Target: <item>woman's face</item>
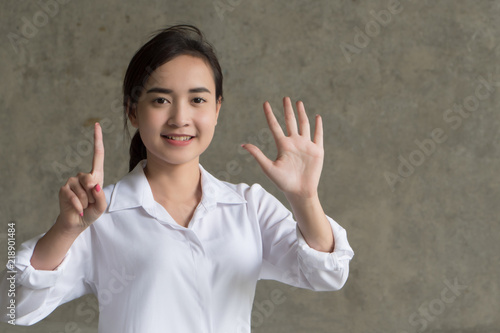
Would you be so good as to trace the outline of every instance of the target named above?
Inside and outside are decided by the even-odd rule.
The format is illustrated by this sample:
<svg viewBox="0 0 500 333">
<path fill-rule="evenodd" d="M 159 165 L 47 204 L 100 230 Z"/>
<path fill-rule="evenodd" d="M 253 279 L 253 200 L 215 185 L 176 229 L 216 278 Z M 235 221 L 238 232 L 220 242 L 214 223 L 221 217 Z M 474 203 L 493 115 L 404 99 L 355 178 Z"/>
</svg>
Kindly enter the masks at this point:
<svg viewBox="0 0 500 333">
<path fill-rule="evenodd" d="M 156 69 L 149 78 L 138 102 L 136 110 L 129 113 L 129 118 L 133 126 L 139 129 L 141 137 L 148 153 L 148 161 L 152 159 L 174 165 L 190 162 L 198 163 L 199 157 L 209 145 L 213 137 L 221 104 L 216 98 L 214 77 L 211 68 L 200 58 L 187 55 L 182 55 L 174 58 Z"/>
</svg>

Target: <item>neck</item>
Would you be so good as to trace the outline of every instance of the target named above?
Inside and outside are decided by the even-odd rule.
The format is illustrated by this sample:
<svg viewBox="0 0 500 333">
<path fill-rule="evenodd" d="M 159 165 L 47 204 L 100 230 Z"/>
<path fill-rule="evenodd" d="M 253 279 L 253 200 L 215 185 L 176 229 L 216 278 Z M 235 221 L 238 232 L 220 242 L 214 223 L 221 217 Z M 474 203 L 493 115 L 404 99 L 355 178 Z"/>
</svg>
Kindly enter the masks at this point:
<svg viewBox="0 0 500 333">
<path fill-rule="evenodd" d="M 144 171 L 151 188 L 156 201 L 168 201 L 172 203 L 185 203 L 186 201 L 199 200 L 201 197 L 201 177 L 198 158 L 185 164 L 175 165 L 169 164 L 163 161 L 159 161 L 154 158 L 148 156 L 147 164 Z"/>
</svg>

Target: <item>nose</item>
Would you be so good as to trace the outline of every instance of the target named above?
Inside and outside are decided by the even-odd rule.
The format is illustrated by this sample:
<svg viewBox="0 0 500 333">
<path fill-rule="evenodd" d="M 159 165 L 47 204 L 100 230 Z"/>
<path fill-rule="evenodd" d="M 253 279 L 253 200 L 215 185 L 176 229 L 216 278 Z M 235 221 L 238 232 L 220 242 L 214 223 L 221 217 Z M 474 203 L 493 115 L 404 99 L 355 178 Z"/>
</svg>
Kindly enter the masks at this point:
<svg viewBox="0 0 500 333">
<path fill-rule="evenodd" d="M 184 105 L 180 102 L 174 102 L 171 107 L 169 117 L 167 121 L 167 125 L 174 127 L 184 127 L 189 125 L 189 113 L 188 106 Z"/>
</svg>

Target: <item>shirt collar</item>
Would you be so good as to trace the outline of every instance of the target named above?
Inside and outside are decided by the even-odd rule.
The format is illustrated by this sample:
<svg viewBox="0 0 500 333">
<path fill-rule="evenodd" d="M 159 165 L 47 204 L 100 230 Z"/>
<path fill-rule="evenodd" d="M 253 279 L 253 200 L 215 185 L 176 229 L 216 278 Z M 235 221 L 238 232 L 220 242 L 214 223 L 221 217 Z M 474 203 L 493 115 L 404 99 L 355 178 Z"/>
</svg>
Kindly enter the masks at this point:
<svg viewBox="0 0 500 333">
<path fill-rule="evenodd" d="M 155 203 L 151 188 L 143 170 L 147 163 L 146 158 L 138 163 L 134 169 L 117 182 L 112 192 L 110 202 L 108 209 L 109 212 L 137 207 L 141 206 L 148 210 L 154 207 Z M 223 204 L 239 204 L 246 203 L 246 200 L 226 183 L 219 180 L 206 171 L 200 164 L 199 166 L 201 174 L 202 192 L 202 198 L 200 203 L 207 211 L 215 208 L 218 203 Z"/>
</svg>

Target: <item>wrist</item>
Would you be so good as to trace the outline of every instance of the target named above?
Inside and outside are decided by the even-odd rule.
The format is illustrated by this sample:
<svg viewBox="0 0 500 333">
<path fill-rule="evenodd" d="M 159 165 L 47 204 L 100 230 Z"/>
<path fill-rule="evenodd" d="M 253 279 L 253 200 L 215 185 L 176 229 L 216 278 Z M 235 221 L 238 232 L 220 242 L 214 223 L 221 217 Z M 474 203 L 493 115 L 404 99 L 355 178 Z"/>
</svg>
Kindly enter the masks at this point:
<svg viewBox="0 0 500 333">
<path fill-rule="evenodd" d="M 319 201 L 319 196 L 317 192 L 313 192 L 315 193 L 307 194 L 302 193 L 300 194 L 288 193 L 284 193 L 285 196 L 288 202 L 293 206 L 299 205 L 302 206 L 311 206 L 317 204 Z"/>
<path fill-rule="evenodd" d="M 60 216 L 59 215 L 54 224 L 50 229 L 49 232 L 51 231 L 52 232 L 60 237 L 63 237 L 64 239 L 73 240 L 77 238 L 85 228 L 75 227 L 70 228 L 64 225 L 63 221 L 62 221 Z"/>
<path fill-rule="evenodd" d="M 287 199 L 291 205 L 291 207 L 299 228 L 307 244 L 312 248 L 322 252 L 333 252 L 335 247 L 335 243 L 332 228 L 323 210 L 318 194 L 309 197 L 303 196 L 287 196 Z"/>
</svg>

